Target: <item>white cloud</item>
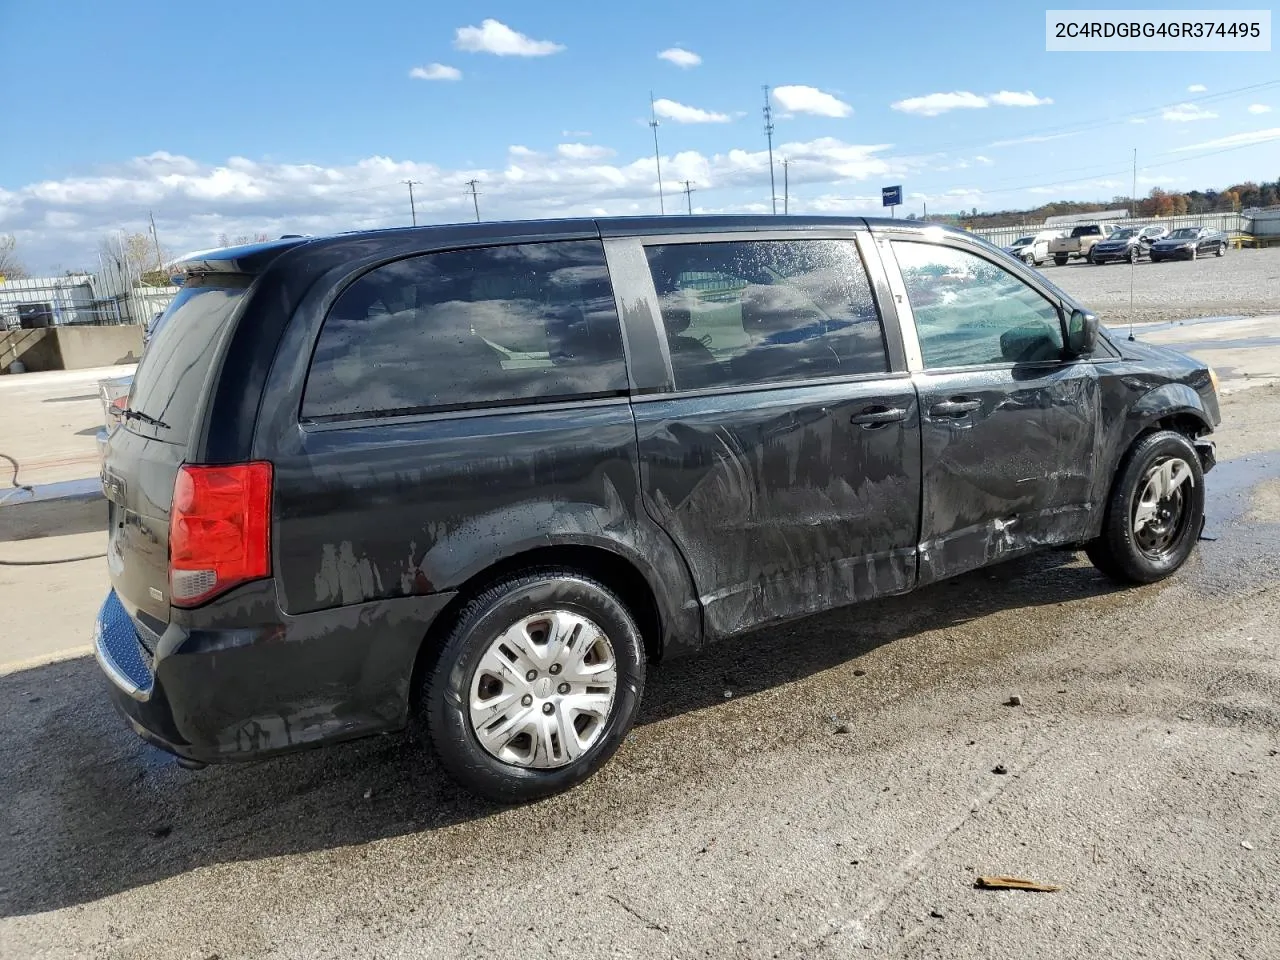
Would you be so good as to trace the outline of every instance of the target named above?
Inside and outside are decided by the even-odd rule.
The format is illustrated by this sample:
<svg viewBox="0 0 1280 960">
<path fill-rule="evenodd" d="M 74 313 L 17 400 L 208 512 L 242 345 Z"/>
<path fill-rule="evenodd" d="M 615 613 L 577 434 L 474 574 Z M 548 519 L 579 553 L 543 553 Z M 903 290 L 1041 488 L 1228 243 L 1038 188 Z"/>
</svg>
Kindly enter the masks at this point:
<svg viewBox="0 0 1280 960">
<path fill-rule="evenodd" d="M 1039 97 L 1030 91 L 1001 91 L 987 95 L 981 95 L 966 91 L 954 91 L 929 94 L 893 102 L 890 108 L 903 112 L 927 116 L 935 116 L 957 109 L 982 109 L 993 105 L 1011 107 L 1029 107 L 1052 104 L 1053 100 L 1047 97 Z"/>
<path fill-rule="evenodd" d="M 653 109 L 657 115 L 681 123 L 723 123 L 728 122 L 732 119 L 727 114 L 704 110 L 664 98 L 660 98 L 653 102 Z"/>
<path fill-rule="evenodd" d="M 566 130 L 561 131 L 561 136 L 568 138 L 588 138 L 592 136 L 591 131 L 583 130 Z"/>
<path fill-rule="evenodd" d="M 470 26 L 457 28 L 454 45 L 457 49 L 469 52 L 480 52 L 503 56 L 533 57 L 551 55 L 562 51 L 566 48 L 561 44 L 545 40 L 535 40 L 514 30 L 496 19 L 485 19 L 480 27 Z"/>
<path fill-rule="evenodd" d="M 1053 99 L 1046 97 L 1038 97 L 1031 91 L 1018 92 L 1014 91 L 1000 91 L 990 95 L 990 101 L 996 105 L 1012 107 L 1030 107 L 1053 104 Z"/>
<path fill-rule="evenodd" d="M 597 145 L 592 145 L 577 143 L 562 143 L 557 146 L 557 152 L 561 157 L 574 160 L 598 160 L 607 158 L 614 155 L 615 151 L 608 147 Z"/>
<path fill-rule="evenodd" d="M 657 57 L 685 69 L 697 66 L 702 63 L 702 59 L 697 53 L 678 47 L 672 47 L 658 53 Z"/>
<path fill-rule="evenodd" d="M 1175 148 L 1173 152 L 1182 152 L 1206 149 L 1235 147 L 1267 142 L 1280 139 L 1280 127 L 1277 127 L 1232 135 L 1195 144 Z"/>
<path fill-rule="evenodd" d="M 775 88 L 772 92 L 773 96 L 784 109 L 794 113 L 803 113 L 836 118 L 849 116 L 853 111 L 851 106 L 832 95 L 816 88 L 804 85 L 783 85 Z"/>
<path fill-rule="evenodd" d="M 1121 181 L 1108 179 L 1098 179 L 1094 180 L 1079 181 L 1071 185 L 1071 190 L 1082 190 L 1090 188 L 1115 190 L 1124 185 Z M 1044 187 L 1035 187 L 1027 189 L 1026 193 L 1040 195 L 1064 195 L 1063 185 Z"/>
<path fill-rule="evenodd" d="M 431 63 L 424 67 L 413 67 L 409 73 L 410 78 L 432 81 L 455 81 L 461 79 L 462 75 L 461 71 L 454 67 L 438 63 Z"/>
<path fill-rule="evenodd" d="M 1202 84 L 1192 84 L 1187 87 L 1187 92 L 1192 93 L 1203 93 L 1207 91 L 1207 87 Z"/>
<path fill-rule="evenodd" d="M 1268 105 L 1262 104 L 1251 104 L 1247 109 L 1250 114 L 1260 115 L 1271 112 L 1272 108 Z"/>
<path fill-rule="evenodd" d="M 1147 123 L 1147 119 L 1143 118 L 1138 118 L 1129 118 L 1128 122 L 1131 124 L 1136 124 L 1138 125 Z"/>
<path fill-rule="evenodd" d="M 948 93 L 936 93 L 904 99 L 891 104 L 891 108 L 902 112 L 918 114 L 924 116 L 935 116 L 956 109 L 967 109 L 984 108 L 989 105 L 986 98 L 967 91 L 957 91 Z"/>
<path fill-rule="evenodd" d="M 347 230 L 404 225 L 410 216 L 403 179 L 422 181 L 414 193 L 420 223 L 472 220 L 466 180 L 480 180 L 482 215 L 496 219 L 647 214 L 657 209 L 653 156 L 640 153 L 630 160 L 610 159 L 604 147 L 567 141 L 543 152 L 518 143 L 491 169 L 471 164 L 450 169 L 422 161 L 376 156 L 339 166 L 261 161 L 235 156 L 215 165 L 162 151 L 106 167 L 94 173 L 0 189 L 0 231 L 16 234 L 25 264 L 32 270 L 93 265 L 99 238 L 113 230 L 145 231 L 148 211 L 154 209 L 160 234 L 171 248 L 185 251 L 215 247 L 219 235 L 300 233 L 318 235 Z M 664 188 L 675 194 L 678 180 L 694 180 L 706 208 L 745 212 L 765 201 L 768 193 L 768 153 L 761 149 L 730 149 L 716 154 L 685 151 L 663 158 Z M 831 138 L 775 144 L 775 153 L 796 160 L 790 171 L 792 187 L 822 183 L 833 193 L 865 193 L 872 184 L 891 182 L 917 168 L 906 161 L 881 159 L 889 144 L 854 144 Z"/>
<path fill-rule="evenodd" d="M 994 161 L 982 155 L 975 155 L 973 159 L 976 162 L 986 166 L 993 165 Z"/>
<path fill-rule="evenodd" d="M 1190 103 L 1185 103 L 1164 110 L 1162 116 L 1163 120 L 1174 122 L 1189 122 L 1216 118 L 1217 114 Z"/>
<path fill-rule="evenodd" d="M 988 146 L 995 147 L 1000 147 L 1025 144 L 1046 142 L 1075 136 L 1078 134 L 1073 132 L 1048 135 L 1033 135 L 1020 138 L 1001 140 L 993 142 Z"/>
</svg>

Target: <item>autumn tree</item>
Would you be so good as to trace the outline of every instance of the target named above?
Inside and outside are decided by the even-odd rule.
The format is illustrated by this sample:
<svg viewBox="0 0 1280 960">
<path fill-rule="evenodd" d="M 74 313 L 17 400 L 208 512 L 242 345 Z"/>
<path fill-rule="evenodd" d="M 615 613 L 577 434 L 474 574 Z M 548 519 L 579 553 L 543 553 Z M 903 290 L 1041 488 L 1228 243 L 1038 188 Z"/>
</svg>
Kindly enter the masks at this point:
<svg viewBox="0 0 1280 960">
<path fill-rule="evenodd" d="M 10 234 L 0 234 L 0 277 L 11 279 L 26 278 L 27 272 L 23 265 L 17 260 L 15 252 L 17 245 L 16 238 Z"/>
<path fill-rule="evenodd" d="M 162 248 L 158 248 L 152 238 L 143 232 L 109 235 L 100 242 L 100 250 L 104 258 L 133 281 L 149 286 L 167 286 L 171 282 L 165 266 L 173 257 Z"/>
</svg>

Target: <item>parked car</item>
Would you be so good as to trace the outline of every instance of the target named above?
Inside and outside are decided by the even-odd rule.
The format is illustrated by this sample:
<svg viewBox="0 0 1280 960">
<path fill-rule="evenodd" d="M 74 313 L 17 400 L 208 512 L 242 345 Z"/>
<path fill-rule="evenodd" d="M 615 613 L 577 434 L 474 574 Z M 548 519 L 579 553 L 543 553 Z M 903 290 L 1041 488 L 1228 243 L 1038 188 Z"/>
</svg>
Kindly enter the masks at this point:
<svg viewBox="0 0 1280 960">
<path fill-rule="evenodd" d="M 1060 266 L 1065 265 L 1071 258 L 1087 258 L 1094 245 L 1110 237 L 1117 228 L 1109 223 L 1075 226 L 1068 236 L 1057 238 L 1050 242 L 1049 251 L 1055 263 Z"/>
<path fill-rule="evenodd" d="M 137 370 L 127 412 L 108 440 L 102 481 L 109 504 L 109 592 L 95 621 L 94 646 L 114 700 L 136 732 L 192 765 L 249 758 L 411 726 L 424 732 L 448 773 L 475 793 L 509 803 L 547 795 L 581 782 L 613 755 L 635 720 L 650 666 L 768 624 L 913 589 L 1041 548 L 1083 548 L 1104 573 L 1122 582 L 1154 582 L 1178 570 L 1198 542 L 1218 411 L 1214 374 L 1201 363 L 1166 349 L 1111 337 L 1085 307 L 990 244 L 961 231 L 902 221 L 768 216 L 490 223 L 364 232 L 222 250 L 184 263 L 187 279 Z"/>
<path fill-rule="evenodd" d="M 1227 253 L 1227 235 L 1221 231 L 1200 227 L 1188 227 L 1175 230 L 1166 237 L 1152 245 L 1150 255 L 1152 263 L 1169 259 L 1197 259 L 1198 256 L 1212 254 L 1221 257 Z"/>
<path fill-rule="evenodd" d="M 1089 254 L 1089 262 L 1096 264 L 1123 260 L 1134 264 L 1143 256 L 1149 256 L 1151 245 L 1168 234 L 1167 228 L 1155 226 L 1129 227 L 1118 230 L 1108 238 L 1095 244 Z"/>
<path fill-rule="evenodd" d="M 1049 256 L 1049 245 L 1053 235 L 1043 233 L 1019 237 L 1010 245 L 1002 249 L 1029 265 L 1040 266 Z"/>
</svg>

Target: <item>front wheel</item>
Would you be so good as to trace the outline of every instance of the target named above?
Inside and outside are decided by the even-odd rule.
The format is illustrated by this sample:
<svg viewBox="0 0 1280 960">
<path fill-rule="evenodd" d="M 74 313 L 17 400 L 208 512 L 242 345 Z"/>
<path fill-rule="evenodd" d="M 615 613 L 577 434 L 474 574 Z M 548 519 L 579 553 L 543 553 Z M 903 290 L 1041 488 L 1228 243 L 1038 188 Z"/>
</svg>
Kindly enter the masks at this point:
<svg viewBox="0 0 1280 960">
<path fill-rule="evenodd" d="M 1128 259 L 1131 264 L 1136 264 L 1139 259 L 1139 252 L 1137 246 L 1130 249 L 1128 256 Z"/>
<path fill-rule="evenodd" d="M 1225 256 L 1227 249 L 1227 245 L 1224 241 L 1218 245 L 1216 252 L 1216 256 L 1221 257 Z"/>
<path fill-rule="evenodd" d="M 1101 535 L 1085 547 L 1090 560 L 1104 573 L 1118 582 L 1151 583 L 1166 578 L 1181 567 L 1197 543 L 1204 519 L 1204 473 L 1195 446 L 1182 433 L 1162 431 L 1145 436 L 1130 452 L 1113 487 L 1106 507 Z"/>
<path fill-rule="evenodd" d="M 564 791 L 589 777 L 612 756 L 634 723 L 645 681 L 644 644 L 631 612 L 607 586 L 568 569 L 528 570 L 498 582 L 473 599 L 461 612 L 444 644 L 424 694 L 423 706 L 429 736 L 445 771 L 463 787 L 485 798 L 504 803 L 523 803 Z"/>
</svg>

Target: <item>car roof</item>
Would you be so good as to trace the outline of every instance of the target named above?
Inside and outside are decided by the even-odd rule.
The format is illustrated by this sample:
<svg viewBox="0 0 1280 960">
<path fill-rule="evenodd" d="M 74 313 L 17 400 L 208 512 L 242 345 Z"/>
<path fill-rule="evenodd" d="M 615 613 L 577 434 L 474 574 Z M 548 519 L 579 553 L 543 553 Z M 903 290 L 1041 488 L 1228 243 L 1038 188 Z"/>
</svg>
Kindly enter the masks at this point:
<svg viewBox="0 0 1280 960">
<path fill-rule="evenodd" d="M 808 216 L 793 215 L 724 215 L 704 216 L 673 215 L 667 216 L 490 221 L 360 230 L 311 237 L 287 236 L 276 240 L 189 254 L 173 263 L 178 271 L 257 273 L 284 252 L 303 245 L 327 246 L 337 244 L 367 247 L 383 244 L 398 247 L 419 243 L 425 250 L 480 243 L 529 242 L 562 239 L 616 238 L 679 234 L 820 230 L 842 228 L 918 231 L 930 229 L 957 235 L 973 236 L 955 227 L 923 221 L 883 218 Z"/>
</svg>

